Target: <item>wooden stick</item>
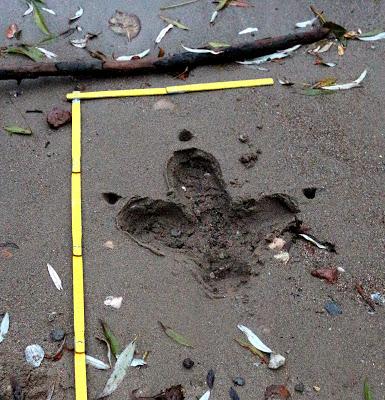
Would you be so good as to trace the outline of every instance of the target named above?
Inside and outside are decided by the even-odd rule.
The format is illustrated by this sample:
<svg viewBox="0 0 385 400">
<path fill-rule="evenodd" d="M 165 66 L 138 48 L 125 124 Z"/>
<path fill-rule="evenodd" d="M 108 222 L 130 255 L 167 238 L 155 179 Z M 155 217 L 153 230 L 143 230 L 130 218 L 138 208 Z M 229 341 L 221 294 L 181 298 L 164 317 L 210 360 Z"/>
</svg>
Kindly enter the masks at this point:
<svg viewBox="0 0 385 400">
<path fill-rule="evenodd" d="M 251 42 L 221 49 L 222 53 L 216 54 L 207 53 L 203 54 L 185 52 L 161 58 L 149 57 L 143 59 L 128 61 L 120 61 L 111 60 L 103 61 L 99 60 L 46 63 L 42 62 L 30 64 L 14 64 L 0 68 L 0 80 L 7 80 L 14 79 L 20 81 L 24 79 L 32 79 L 45 76 L 85 76 L 89 77 L 100 76 L 109 77 L 115 75 L 130 75 L 148 73 L 160 73 L 182 71 L 187 67 L 191 69 L 198 66 L 220 64 L 238 61 L 259 57 L 292 47 L 299 44 L 306 45 L 320 40 L 328 35 L 329 30 L 321 27 L 304 32 L 298 32 L 281 36 L 261 39 Z"/>
</svg>

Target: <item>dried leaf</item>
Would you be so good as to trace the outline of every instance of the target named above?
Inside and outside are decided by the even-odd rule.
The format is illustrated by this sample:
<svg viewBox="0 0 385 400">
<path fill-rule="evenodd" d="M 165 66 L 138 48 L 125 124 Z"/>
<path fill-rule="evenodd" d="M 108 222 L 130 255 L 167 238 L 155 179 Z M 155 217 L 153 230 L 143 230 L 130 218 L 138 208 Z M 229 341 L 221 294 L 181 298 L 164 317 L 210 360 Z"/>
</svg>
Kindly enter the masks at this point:
<svg viewBox="0 0 385 400">
<path fill-rule="evenodd" d="M 252 344 L 247 341 L 242 339 L 234 338 L 235 341 L 242 347 L 249 350 L 251 353 L 259 357 L 263 363 L 267 364 L 268 363 L 268 359 L 265 355 L 264 353 L 263 353 L 252 345 Z"/>
<path fill-rule="evenodd" d="M 0 344 L 4 339 L 7 334 L 8 334 L 10 323 L 10 319 L 8 311 L 4 316 L 1 322 L 0 327 Z"/>
<path fill-rule="evenodd" d="M 57 54 L 54 53 L 43 48 L 39 47 L 36 48 L 43 53 L 48 59 L 52 59 L 57 57 Z"/>
<path fill-rule="evenodd" d="M 372 310 L 373 311 L 375 311 L 375 304 L 373 300 L 371 298 L 365 291 L 362 285 L 363 284 L 361 284 L 357 282 L 355 285 L 355 288 L 358 293 L 365 302 Z"/>
<path fill-rule="evenodd" d="M 264 398 L 265 400 L 274 399 L 279 399 L 284 400 L 288 399 L 291 395 L 286 386 L 282 385 L 272 385 L 268 387 L 267 387 L 265 391 Z"/>
<path fill-rule="evenodd" d="M 19 32 L 19 29 L 17 24 L 13 23 L 6 29 L 6 36 L 9 40 L 10 39 L 14 38 L 17 32 Z"/>
<path fill-rule="evenodd" d="M 24 13 L 23 16 L 26 16 L 32 13 L 33 11 L 33 7 L 32 3 L 27 2 L 28 8 Z"/>
<path fill-rule="evenodd" d="M 193 53 L 201 54 L 205 54 L 209 53 L 212 54 L 217 55 L 221 53 L 223 53 L 223 51 L 218 51 L 207 49 L 190 48 L 183 45 L 181 46 L 187 51 Z"/>
<path fill-rule="evenodd" d="M 99 399 L 108 396 L 114 392 L 124 379 L 133 359 L 135 350 L 135 341 L 132 341 L 124 350 L 120 355 L 115 365 L 114 369 L 103 390 L 101 394 L 97 398 Z"/>
<path fill-rule="evenodd" d="M 317 17 L 312 18 L 312 19 L 296 23 L 295 26 L 297 28 L 303 28 L 311 26 L 313 26 L 316 21 L 317 21 L 318 17 Z"/>
<path fill-rule="evenodd" d="M 366 380 L 365 378 L 363 391 L 364 395 L 364 400 L 374 400 L 373 394 L 367 379 Z"/>
<path fill-rule="evenodd" d="M 165 53 L 164 49 L 163 48 L 159 48 L 158 57 L 159 58 L 164 57 Z"/>
<path fill-rule="evenodd" d="M 112 365 L 112 361 L 111 350 L 110 343 L 104 338 L 96 337 L 96 339 L 102 342 L 106 345 L 107 349 L 107 357 L 109 362 L 110 368 Z"/>
<path fill-rule="evenodd" d="M 365 41 L 375 41 L 385 39 L 385 32 L 380 32 L 382 33 L 378 33 L 372 36 L 368 36 L 368 34 L 365 35 L 363 34 L 357 37 L 358 40 Z"/>
<path fill-rule="evenodd" d="M 243 325 L 239 324 L 237 327 L 244 333 L 251 344 L 256 348 L 261 351 L 265 353 L 272 353 L 272 350 L 263 343 L 250 329 Z"/>
<path fill-rule="evenodd" d="M 70 17 L 69 20 L 70 23 L 78 19 L 82 16 L 84 12 L 83 8 L 79 6 L 78 9 L 73 17 Z"/>
<path fill-rule="evenodd" d="M 181 345 L 188 347 L 193 347 L 193 346 L 189 340 L 182 335 L 176 332 L 171 328 L 167 326 L 163 325 L 163 323 L 159 321 L 158 322 L 159 324 L 166 334 L 168 336 L 176 342 L 180 344 Z"/>
<path fill-rule="evenodd" d="M 35 47 L 33 47 L 25 45 L 19 45 L 21 46 L 16 46 L 8 47 L 5 51 L 6 53 L 11 54 L 18 54 L 23 55 L 31 59 L 36 62 L 41 60 L 44 58 L 44 54 L 39 50 Z"/>
<path fill-rule="evenodd" d="M 173 20 L 167 17 L 163 16 L 160 15 L 159 17 L 168 24 L 171 24 L 176 27 L 183 30 L 189 30 L 189 28 L 187 26 L 176 20 Z"/>
<path fill-rule="evenodd" d="M 89 365 L 90 365 L 97 369 L 102 370 L 106 370 L 110 369 L 110 365 L 107 364 L 102 361 L 95 358 L 91 356 L 87 355 L 86 356 L 86 364 Z"/>
<path fill-rule="evenodd" d="M 216 6 L 216 11 L 219 11 L 223 9 L 228 6 L 231 0 L 219 0 L 218 3 L 217 8 Z"/>
<path fill-rule="evenodd" d="M 293 52 L 299 48 L 301 47 L 301 45 L 297 45 L 292 47 L 285 50 L 279 51 L 275 53 L 255 58 L 255 59 L 244 61 L 237 61 L 237 63 L 245 65 L 257 65 L 270 61 L 287 57 Z"/>
<path fill-rule="evenodd" d="M 147 49 L 140 53 L 127 56 L 121 56 L 115 59 L 118 61 L 129 61 L 135 59 L 140 59 L 144 57 L 150 53 L 150 49 Z"/>
<path fill-rule="evenodd" d="M 120 344 L 118 340 L 106 322 L 100 320 L 103 330 L 104 335 L 110 346 L 112 354 L 117 358 L 118 358 L 121 352 L 121 348 Z"/>
<path fill-rule="evenodd" d="M 160 10 L 164 10 L 171 9 L 186 5 L 194 3 L 200 0 L 189 0 L 187 1 L 172 5 L 160 7 Z"/>
<path fill-rule="evenodd" d="M 334 43 L 331 41 L 328 42 L 324 45 L 319 48 L 318 53 L 322 53 L 326 52 L 332 47 Z"/>
<path fill-rule="evenodd" d="M 133 367 L 137 367 L 146 365 L 146 363 L 144 359 L 136 358 L 135 357 L 132 361 L 130 366 Z"/>
<path fill-rule="evenodd" d="M 215 10 L 212 14 L 211 18 L 210 19 L 210 23 L 214 23 L 214 22 L 218 15 L 218 11 Z"/>
<path fill-rule="evenodd" d="M 55 107 L 48 113 L 47 118 L 47 123 L 51 126 L 49 127 L 54 128 L 56 129 L 70 122 L 71 120 L 71 112 L 66 110 L 60 109 L 56 107 Z"/>
<path fill-rule="evenodd" d="M 47 266 L 49 274 L 55 286 L 59 291 L 63 289 L 61 280 L 59 276 L 53 267 L 48 263 L 47 262 Z"/>
<path fill-rule="evenodd" d="M 339 56 L 343 56 L 345 52 L 345 48 L 344 46 L 340 44 L 339 46 L 338 44 L 337 51 Z"/>
<path fill-rule="evenodd" d="M 249 27 L 239 32 L 238 34 L 241 35 L 249 33 L 257 32 L 258 30 L 258 28 Z"/>
<path fill-rule="evenodd" d="M 213 49 L 223 48 L 230 47 L 232 46 L 226 43 L 222 42 L 209 41 L 211 42 L 208 42 L 208 46 Z"/>
<path fill-rule="evenodd" d="M 15 125 L 6 125 L 8 126 L 4 126 L 4 130 L 12 134 L 31 135 L 32 133 L 31 129 L 27 128 L 23 128 Z"/>
<path fill-rule="evenodd" d="M 232 386 L 229 391 L 229 395 L 231 399 L 232 400 L 240 400 L 240 398 L 238 394 L 234 388 Z"/>
<path fill-rule="evenodd" d="M 208 389 L 213 389 L 215 378 L 215 372 L 211 369 L 210 369 L 207 374 L 206 380 L 207 386 L 210 388 Z"/>
<path fill-rule="evenodd" d="M 312 84 L 312 88 L 316 88 L 317 89 L 323 87 L 334 85 L 336 82 L 336 78 L 332 77 L 327 77 L 317 82 L 313 85 Z"/>
<path fill-rule="evenodd" d="M 245 0 L 231 0 L 229 6 L 239 7 L 241 8 L 245 8 L 254 7 L 254 6 L 250 4 Z"/>
<path fill-rule="evenodd" d="M 108 20 L 110 27 L 115 33 L 128 35 L 127 36 L 130 41 L 136 37 L 140 33 L 141 27 L 141 23 L 139 18 L 134 14 L 128 14 L 117 10 L 114 16 L 113 16 Z"/>
<path fill-rule="evenodd" d="M 131 396 L 132 400 L 183 400 L 185 399 L 183 386 L 179 385 L 176 385 L 164 390 L 160 393 L 156 395 L 148 397 L 137 396 L 136 393 L 139 390 L 134 390 L 131 394 Z"/>
<path fill-rule="evenodd" d="M 39 7 L 39 6 L 36 1 L 32 0 L 32 4 L 34 9 L 34 19 L 37 26 L 44 34 L 49 35 L 50 33 L 44 18 Z"/>
<path fill-rule="evenodd" d="M 316 65 L 321 65 L 329 67 L 334 67 L 338 64 L 330 62 L 325 62 L 321 56 L 319 56 L 316 52 L 316 59 L 314 63 Z"/>
<path fill-rule="evenodd" d="M 56 15 L 56 12 L 54 10 L 43 7 L 41 9 L 46 12 L 52 15 Z"/>
<path fill-rule="evenodd" d="M 342 27 L 342 26 L 337 24 L 333 22 L 328 21 L 323 24 L 323 27 L 329 29 L 335 36 L 338 40 L 343 41 L 344 39 L 344 35 L 347 31 L 346 28 Z"/>
<path fill-rule="evenodd" d="M 337 282 L 338 278 L 338 272 L 337 268 L 333 267 L 329 267 L 331 268 L 319 268 L 312 271 L 311 270 L 311 275 L 318 278 L 326 280 L 329 283 L 333 284 Z"/>
<path fill-rule="evenodd" d="M 162 29 L 156 38 L 155 41 L 156 44 L 160 43 L 160 42 L 164 37 L 167 33 L 167 32 L 173 28 L 173 26 L 171 23 L 164 28 Z"/>
<path fill-rule="evenodd" d="M 109 306 L 110 306 L 116 309 L 120 309 L 120 308 L 122 304 L 123 297 L 119 297 L 107 296 L 104 302 L 104 305 Z"/>
</svg>

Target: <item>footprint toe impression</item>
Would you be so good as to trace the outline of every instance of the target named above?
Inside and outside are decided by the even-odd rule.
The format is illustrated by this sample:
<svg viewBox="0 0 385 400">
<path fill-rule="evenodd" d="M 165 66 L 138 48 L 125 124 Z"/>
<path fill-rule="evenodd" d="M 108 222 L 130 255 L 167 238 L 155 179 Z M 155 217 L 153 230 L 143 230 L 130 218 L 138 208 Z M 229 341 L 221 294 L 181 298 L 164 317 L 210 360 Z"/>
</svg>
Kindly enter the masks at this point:
<svg viewBox="0 0 385 400">
<path fill-rule="evenodd" d="M 199 267 L 203 280 L 217 283 L 225 278 L 240 278 L 244 281 L 252 273 L 252 269 L 257 260 L 254 254 L 258 246 L 270 233 L 282 231 L 293 219 L 294 214 L 299 211 L 295 201 L 287 195 L 275 194 L 256 199 L 243 199 L 239 201 L 233 201 L 226 189 L 219 163 L 211 154 L 197 148 L 190 148 L 175 152 L 168 162 L 166 170 L 166 181 L 175 201 L 135 197 L 131 199 L 117 215 L 118 227 L 140 241 L 156 246 L 163 246 L 181 250 L 192 257 Z"/>
</svg>

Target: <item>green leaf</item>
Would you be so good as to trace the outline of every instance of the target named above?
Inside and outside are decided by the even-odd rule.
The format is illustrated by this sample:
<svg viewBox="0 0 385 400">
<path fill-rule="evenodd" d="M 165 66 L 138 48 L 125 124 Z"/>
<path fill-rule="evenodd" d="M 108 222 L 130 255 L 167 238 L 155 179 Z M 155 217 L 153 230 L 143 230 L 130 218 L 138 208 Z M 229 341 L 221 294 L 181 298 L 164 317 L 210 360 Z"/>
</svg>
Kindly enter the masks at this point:
<svg viewBox="0 0 385 400">
<path fill-rule="evenodd" d="M 180 21 L 173 20 L 169 18 L 164 16 L 160 16 L 161 19 L 169 24 L 171 24 L 176 27 L 180 29 L 187 30 L 189 30 L 189 28 L 185 25 L 179 22 Z"/>
<path fill-rule="evenodd" d="M 109 342 L 112 354 L 117 358 L 121 352 L 121 348 L 120 344 L 118 340 L 111 330 L 107 323 L 101 320 L 100 320 L 103 330 L 104 335 L 107 341 Z"/>
<path fill-rule="evenodd" d="M 27 128 L 23 128 L 16 125 L 6 125 L 8 126 L 4 126 L 4 130 L 10 133 L 11 134 L 29 135 L 33 134 L 32 133 L 31 129 Z"/>
<path fill-rule="evenodd" d="M 5 53 L 12 54 L 18 54 L 23 55 L 31 59 L 36 62 L 41 60 L 44 58 L 44 54 L 39 50 L 35 47 L 33 47 L 25 45 L 22 45 L 18 46 L 11 46 L 4 50 Z"/>
<path fill-rule="evenodd" d="M 364 384 L 364 390 L 363 388 L 364 396 L 364 400 L 374 400 L 374 398 L 370 387 L 367 379 L 365 379 Z"/>
<path fill-rule="evenodd" d="M 306 88 L 302 90 L 301 93 L 302 94 L 309 96 L 326 95 L 335 93 L 335 92 L 327 90 L 311 88 Z"/>
<path fill-rule="evenodd" d="M 223 48 L 230 47 L 230 45 L 226 43 L 220 42 L 210 41 L 212 42 L 208 42 L 208 46 L 212 49 Z"/>
<path fill-rule="evenodd" d="M 193 347 L 193 346 L 189 340 L 187 339 L 182 335 L 176 332 L 171 328 L 162 324 L 162 322 L 158 321 L 159 324 L 166 334 L 168 336 L 176 342 L 180 344 L 181 345 L 188 347 Z"/>
<path fill-rule="evenodd" d="M 44 34 L 49 35 L 50 35 L 50 32 L 45 21 L 44 17 L 41 12 L 39 2 L 35 1 L 37 0 L 32 0 L 32 4 L 34 8 L 34 18 L 35 22 L 38 27 Z"/>
<path fill-rule="evenodd" d="M 218 4 L 216 8 L 216 11 L 219 11 L 223 9 L 229 4 L 231 0 L 219 0 Z"/>
</svg>

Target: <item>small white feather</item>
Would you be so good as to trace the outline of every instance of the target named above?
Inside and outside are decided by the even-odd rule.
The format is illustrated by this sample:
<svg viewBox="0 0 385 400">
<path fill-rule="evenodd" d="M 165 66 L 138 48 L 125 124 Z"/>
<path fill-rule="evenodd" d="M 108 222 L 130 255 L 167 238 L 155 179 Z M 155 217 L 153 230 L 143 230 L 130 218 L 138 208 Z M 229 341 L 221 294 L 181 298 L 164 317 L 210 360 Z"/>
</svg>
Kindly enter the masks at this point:
<svg viewBox="0 0 385 400">
<path fill-rule="evenodd" d="M 364 70 L 358 78 L 352 82 L 343 84 L 328 86 L 324 86 L 320 88 L 324 90 L 329 90 L 333 91 L 338 90 L 345 90 L 361 86 L 360 84 L 366 76 L 368 70 Z M 322 249 L 326 249 L 327 247 L 320 244 L 315 241 L 311 238 L 304 234 L 300 234 L 300 236 L 301 236 L 313 243 L 318 247 Z"/>
<path fill-rule="evenodd" d="M 308 20 L 296 23 L 295 26 L 297 28 L 304 28 L 310 26 L 311 26 L 316 22 L 317 18 L 316 16 L 315 18 Z"/>
<path fill-rule="evenodd" d="M 32 3 L 27 2 L 28 6 L 28 9 L 24 12 L 23 16 L 26 16 L 32 13 L 34 8 L 33 7 Z"/>
<path fill-rule="evenodd" d="M 115 59 L 118 61 L 129 61 L 133 59 L 134 58 L 140 58 L 140 59 L 144 57 L 150 53 L 150 49 L 147 49 L 140 53 L 132 55 L 126 56 L 121 56 Z"/>
<path fill-rule="evenodd" d="M 72 21 L 76 20 L 82 16 L 84 12 L 83 8 L 79 6 L 78 9 L 73 17 L 70 17 L 69 20 Z"/>
<path fill-rule="evenodd" d="M 359 37 L 359 36 L 356 38 L 362 41 L 375 41 L 385 39 L 385 32 L 384 32 L 377 34 L 373 36 L 363 37 Z"/>
<path fill-rule="evenodd" d="M 54 53 L 43 48 L 39 47 L 36 48 L 43 53 L 48 59 L 56 58 L 57 56 L 58 55 Z"/>
<path fill-rule="evenodd" d="M 10 320 L 9 313 L 7 312 L 4 316 L 1 322 L 0 327 L 0 343 L 3 341 L 9 330 Z"/>
<path fill-rule="evenodd" d="M 110 366 L 102 361 L 95 358 L 91 356 L 87 355 L 86 356 L 86 364 L 92 366 L 97 369 L 102 370 L 106 370 L 110 369 Z"/>
<path fill-rule="evenodd" d="M 204 49 L 190 48 L 183 45 L 181 46 L 187 51 L 192 53 L 205 54 L 205 53 L 208 54 L 208 53 L 216 55 L 221 53 L 224 51 L 216 51 L 208 49 Z"/>
<path fill-rule="evenodd" d="M 171 23 L 164 28 L 162 29 L 155 40 L 155 43 L 160 43 L 161 41 L 167 33 L 167 32 L 173 28 L 173 26 Z"/>
<path fill-rule="evenodd" d="M 258 28 L 254 27 L 249 27 L 239 32 L 238 34 L 241 35 L 249 33 L 257 32 L 258 30 Z"/>
<path fill-rule="evenodd" d="M 243 325 L 239 324 L 237 327 L 247 336 L 247 338 L 252 345 L 259 350 L 266 353 L 272 353 L 272 350 L 263 343 L 250 329 Z"/>
<path fill-rule="evenodd" d="M 61 280 L 59 276 L 53 267 L 48 263 L 47 262 L 47 266 L 49 274 L 55 286 L 58 290 L 63 290 L 62 284 Z"/>
<path fill-rule="evenodd" d="M 52 15 L 56 15 L 56 12 L 54 10 L 43 7 L 42 6 L 42 10 L 43 10 Z"/>
</svg>

